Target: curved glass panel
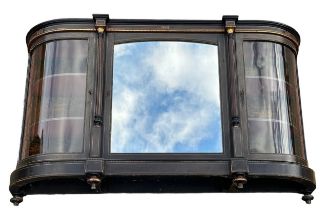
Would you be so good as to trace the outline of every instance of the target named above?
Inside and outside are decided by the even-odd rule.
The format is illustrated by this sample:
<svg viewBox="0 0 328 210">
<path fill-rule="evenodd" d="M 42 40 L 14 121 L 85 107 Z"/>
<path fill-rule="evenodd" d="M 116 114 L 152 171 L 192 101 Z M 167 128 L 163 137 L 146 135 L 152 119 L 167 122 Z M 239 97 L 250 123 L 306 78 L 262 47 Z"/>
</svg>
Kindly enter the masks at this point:
<svg viewBox="0 0 328 210">
<path fill-rule="evenodd" d="M 218 62 L 218 47 L 214 45 L 195 43 L 163 41 L 155 42 L 142 42 L 114 45 L 114 52 L 112 108 L 111 153 L 222 153 L 222 137 L 220 108 Z"/>
<path fill-rule="evenodd" d="M 293 142 L 300 137 L 294 131 L 300 129 L 299 120 L 292 120 L 295 111 L 298 112 L 295 102 L 291 102 L 295 99 L 295 92 L 297 88 L 296 84 L 290 81 L 295 79 L 297 75 L 290 75 L 297 71 L 287 66 L 294 62 L 286 57 L 286 53 L 293 53 L 288 49 L 279 44 L 268 42 L 244 42 L 243 46 L 244 50 L 244 57 L 246 80 L 247 106 L 248 116 L 248 136 L 251 153 L 269 153 L 294 154 L 294 149 Z"/>
<path fill-rule="evenodd" d="M 29 90 L 27 103 L 22 154 L 22 158 L 32 155 L 44 153 L 65 153 L 82 152 L 83 146 L 83 131 L 84 113 L 85 95 L 87 66 L 88 44 L 88 40 L 62 40 L 51 42 L 38 46 L 33 52 L 31 59 L 31 66 L 29 82 Z"/>
</svg>

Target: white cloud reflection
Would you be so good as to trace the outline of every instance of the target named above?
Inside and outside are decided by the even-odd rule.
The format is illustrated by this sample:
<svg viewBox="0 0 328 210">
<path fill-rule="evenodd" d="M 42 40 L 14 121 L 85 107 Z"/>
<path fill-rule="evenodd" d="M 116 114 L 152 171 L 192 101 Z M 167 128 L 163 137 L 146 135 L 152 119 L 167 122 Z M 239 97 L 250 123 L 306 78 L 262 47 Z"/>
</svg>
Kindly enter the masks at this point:
<svg viewBox="0 0 328 210">
<path fill-rule="evenodd" d="M 169 153 L 222 152 L 221 116 L 219 106 L 219 91 L 217 47 L 213 45 L 179 42 L 141 42 L 125 44 L 114 45 L 114 69 L 113 88 L 111 152 L 118 153 L 148 153 L 152 152 L 157 153 L 162 152 Z"/>
</svg>

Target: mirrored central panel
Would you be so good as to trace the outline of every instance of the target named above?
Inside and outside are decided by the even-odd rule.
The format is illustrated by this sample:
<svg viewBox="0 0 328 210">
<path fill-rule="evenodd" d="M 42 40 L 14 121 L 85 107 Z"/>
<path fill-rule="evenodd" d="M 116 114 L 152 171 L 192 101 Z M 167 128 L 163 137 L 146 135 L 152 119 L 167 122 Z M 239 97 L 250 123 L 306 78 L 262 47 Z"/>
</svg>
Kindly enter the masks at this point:
<svg viewBox="0 0 328 210">
<path fill-rule="evenodd" d="M 218 49 L 216 45 L 189 42 L 165 41 L 149 41 L 120 44 L 114 45 L 113 82 L 111 128 L 111 153 L 219 153 L 223 152 L 222 137 L 219 80 Z"/>
</svg>

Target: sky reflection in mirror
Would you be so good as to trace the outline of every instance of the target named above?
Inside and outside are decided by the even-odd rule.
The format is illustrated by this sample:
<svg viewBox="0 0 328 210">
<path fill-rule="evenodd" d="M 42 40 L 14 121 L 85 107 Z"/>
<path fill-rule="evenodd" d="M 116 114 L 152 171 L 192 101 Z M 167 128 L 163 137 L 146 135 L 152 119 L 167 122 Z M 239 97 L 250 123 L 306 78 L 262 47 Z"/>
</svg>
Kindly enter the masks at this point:
<svg viewBox="0 0 328 210">
<path fill-rule="evenodd" d="M 113 82 L 112 108 L 111 153 L 222 153 L 221 113 L 220 109 L 218 63 L 218 48 L 214 45 L 186 42 L 157 41 L 139 42 L 114 45 Z"/>
</svg>

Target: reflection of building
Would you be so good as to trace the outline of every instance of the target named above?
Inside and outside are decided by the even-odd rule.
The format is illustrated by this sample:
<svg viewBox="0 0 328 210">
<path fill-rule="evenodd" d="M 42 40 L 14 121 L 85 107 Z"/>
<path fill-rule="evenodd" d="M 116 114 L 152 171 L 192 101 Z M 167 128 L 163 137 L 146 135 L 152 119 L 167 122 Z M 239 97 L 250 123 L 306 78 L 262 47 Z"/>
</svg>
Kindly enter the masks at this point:
<svg viewBox="0 0 328 210">
<path fill-rule="evenodd" d="M 245 65 L 248 118 L 249 133 L 251 137 L 250 146 L 251 151 L 255 153 L 270 153 L 293 154 L 293 148 L 292 141 L 296 139 L 294 134 L 301 132 L 292 120 L 289 119 L 290 111 L 289 106 L 299 106 L 296 104 L 291 105 L 288 99 L 287 90 L 286 86 L 292 87 L 292 91 L 288 93 L 290 97 L 295 97 L 297 84 L 292 84 L 289 77 L 285 78 L 285 72 L 292 72 L 294 69 L 285 69 L 284 63 L 289 61 L 282 57 L 287 54 L 294 54 L 289 48 L 277 43 L 259 42 L 249 42 L 244 45 L 244 50 L 249 52 L 248 56 L 253 57 L 245 59 Z M 296 120 L 300 121 L 300 117 Z M 297 135 L 302 137 L 302 134 Z"/>
<path fill-rule="evenodd" d="M 43 130 L 41 133 L 41 138 L 38 136 L 34 136 L 30 141 L 29 148 L 30 146 L 29 151 L 29 156 L 35 155 L 40 153 L 40 148 L 42 148 L 42 144 L 43 140 L 42 135 L 43 137 Z"/>
<path fill-rule="evenodd" d="M 56 193 L 87 193 L 93 190 L 105 192 L 211 192 L 234 191 L 257 192 L 261 191 L 280 192 L 295 192 L 304 194 L 303 199 L 309 203 L 313 198 L 311 194 L 315 187 L 314 171 L 307 167 L 297 75 L 296 58 L 299 42 L 299 35 L 295 30 L 282 24 L 263 21 L 238 21 L 235 16 L 225 16 L 222 21 L 111 20 L 105 15 L 95 15 L 93 20 L 86 19 L 51 21 L 36 26 L 26 35 L 30 58 L 21 150 L 18 165 L 11 177 L 10 191 L 13 195 L 12 203 L 19 204 L 25 194 Z M 91 184 L 91 189 L 85 186 Z"/>
</svg>

